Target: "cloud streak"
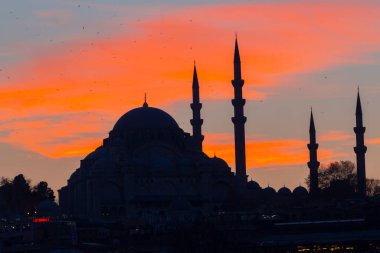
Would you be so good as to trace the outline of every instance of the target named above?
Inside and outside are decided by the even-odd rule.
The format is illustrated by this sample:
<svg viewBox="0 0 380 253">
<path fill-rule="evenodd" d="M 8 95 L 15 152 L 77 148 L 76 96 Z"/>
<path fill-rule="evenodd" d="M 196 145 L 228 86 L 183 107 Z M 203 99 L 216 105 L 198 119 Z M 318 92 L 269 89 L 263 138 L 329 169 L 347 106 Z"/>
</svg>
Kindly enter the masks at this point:
<svg viewBox="0 0 380 253">
<path fill-rule="evenodd" d="M 247 168 L 265 168 L 269 167 L 276 168 L 280 168 L 285 166 L 294 165 L 306 164 L 309 158 L 306 144 L 307 144 L 305 140 L 293 139 L 262 140 L 251 137 L 246 142 L 246 146 Z M 234 167 L 234 142 L 232 134 L 212 134 L 206 134 L 204 148 L 205 152 L 212 157 L 214 153 L 219 157 L 224 158 L 231 167 Z M 324 161 L 336 157 L 333 150 L 324 148 L 319 150 L 319 159 Z"/>
</svg>

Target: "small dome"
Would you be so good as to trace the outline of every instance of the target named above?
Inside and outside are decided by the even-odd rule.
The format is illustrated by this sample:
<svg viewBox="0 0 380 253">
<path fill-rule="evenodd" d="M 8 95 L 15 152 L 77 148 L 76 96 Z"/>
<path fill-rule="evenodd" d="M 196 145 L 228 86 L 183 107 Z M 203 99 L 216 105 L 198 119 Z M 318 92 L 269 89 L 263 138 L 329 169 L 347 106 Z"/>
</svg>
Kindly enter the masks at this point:
<svg viewBox="0 0 380 253">
<path fill-rule="evenodd" d="M 290 189 L 284 186 L 285 187 L 283 187 L 278 190 L 278 194 L 282 196 L 290 196 L 292 193 Z"/>
<path fill-rule="evenodd" d="M 80 177 L 80 172 L 79 168 L 77 169 L 73 172 L 69 178 L 69 181 L 73 181 L 79 179 Z"/>
<path fill-rule="evenodd" d="M 124 114 L 116 123 L 114 126 L 113 131 L 124 131 L 146 129 L 178 129 L 179 127 L 175 120 L 167 113 L 157 108 L 144 106 L 145 107 L 141 107 L 133 109 Z"/>
<path fill-rule="evenodd" d="M 227 168 L 229 167 L 227 163 L 222 159 L 218 157 L 214 156 L 215 157 L 211 158 L 212 160 L 212 164 L 217 167 L 222 168 Z"/>
<path fill-rule="evenodd" d="M 247 189 L 250 190 L 261 190 L 261 188 L 259 184 L 255 181 L 252 180 L 248 182 L 247 185 Z"/>
<path fill-rule="evenodd" d="M 299 196 L 304 196 L 308 195 L 308 191 L 306 190 L 307 189 L 301 186 L 296 187 L 293 191 L 293 194 Z"/>
<path fill-rule="evenodd" d="M 87 173 L 89 172 L 88 169 L 93 172 L 96 170 L 108 168 L 110 167 L 110 154 L 108 149 L 104 146 L 100 146 L 94 151 L 89 154 L 81 161 L 81 165 L 78 171 L 77 172 L 78 176 L 83 176 Z M 74 179 L 77 177 L 70 177 L 70 179 Z"/>
<path fill-rule="evenodd" d="M 273 195 L 271 194 L 275 195 L 276 193 L 275 189 L 269 186 L 263 189 L 263 191 L 264 194 L 270 194 Z"/>
</svg>

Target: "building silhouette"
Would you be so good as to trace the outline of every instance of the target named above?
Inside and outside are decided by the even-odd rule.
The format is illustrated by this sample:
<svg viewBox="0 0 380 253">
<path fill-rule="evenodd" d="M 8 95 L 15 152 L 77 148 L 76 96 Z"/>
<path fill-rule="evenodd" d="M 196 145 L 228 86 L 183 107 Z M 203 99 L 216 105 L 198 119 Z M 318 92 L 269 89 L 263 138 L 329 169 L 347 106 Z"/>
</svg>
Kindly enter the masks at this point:
<svg viewBox="0 0 380 253">
<path fill-rule="evenodd" d="M 307 164 L 310 170 L 310 194 L 315 195 L 318 191 L 318 169 L 320 164 L 317 158 L 318 143 L 316 141 L 316 133 L 313 115 L 313 113 L 311 109 L 310 122 L 310 126 L 309 130 L 310 142 L 307 146 L 309 150 L 309 155 L 310 159 L 308 163 Z"/>
<path fill-rule="evenodd" d="M 234 80 L 232 80 L 232 84 L 234 88 L 234 99 L 232 99 L 232 104 L 234 108 L 234 117 L 232 117 L 232 121 L 234 125 L 235 149 L 235 158 L 236 176 L 240 187 L 244 188 L 247 180 L 246 169 L 246 163 L 245 140 L 245 126 L 246 118 L 244 115 L 244 110 L 245 100 L 243 96 L 242 88 L 244 84 L 241 73 L 241 64 L 237 38 L 235 40 L 234 65 Z"/>
<path fill-rule="evenodd" d="M 356 155 L 357 181 L 357 195 L 361 197 L 366 197 L 367 192 L 366 185 L 366 179 L 365 155 L 367 148 L 364 144 L 364 134 L 366 129 L 363 125 L 363 116 L 360 97 L 359 89 L 358 89 L 355 115 L 356 117 L 356 126 L 353 128 L 356 135 L 356 145 L 354 148 Z M 310 161 L 307 164 L 310 170 L 309 176 L 310 180 L 310 194 L 314 195 L 319 192 L 318 181 L 318 169 L 320 164 L 317 158 L 317 150 L 319 145 L 316 142 L 316 133 L 314 121 L 313 113 L 311 110 L 310 123 L 309 134 L 310 138 L 310 142 L 307 146 L 309 150 Z"/>
<path fill-rule="evenodd" d="M 240 77 L 240 65 L 239 54 L 236 41 L 235 58 L 235 77 L 234 84 L 236 92 L 233 102 L 236 113 L 233 119 L 239 144 L 237 150 L 239 161 L 238 178 L 232 171 L 225 161 L 217 157 L 209 157 L 201 151 L 203 141 L 201 111 L 202 106 L 200 102 L 199 85 L 196 66 L 194 68 L 192 89 L 193 99 L 191 106 L 193 117 L 190 121 L 193 128 L 193 134 L 185 133 L 171 116 L 162 110 L 149 106 L 145 98 L 143 106 L 129 111 L 118 120 L 101 146 L 82 160 L 80 166 L 70 177 L 67 185 L 59 190 L 60 205 L 64 212 L 78 217 L 99 218 L 109 219 L 122 217 L 136 219 L 150 220 L 155 222 L 166 221 L 170 219 L 191 219 L 198 215 L 206 215 L 227 207 L 237 198 L 238 190 L 246 180 L 245 163 L 244 124 L 245 120 L 242 109 L 244 102 L 241 95 L 243 82 Z"/>
<path fill-rule="evenodd" d="M 59 203 L 64 213 L 77 217 L 83 217 L 93 219 L 138 219 L 157 224 L 165 224 L 171 221 L 187 222 L 197 217 L 212 214 L 222 210 L 233 210 L 246 208 L 260 202 L 267 205 L 287 203 L 290 197 L 298 201 L 308 197 L 309 193 L 304 187 L 298 186 L 292 191 L 284 186 L 277 192 L 269 186 L 263 189 L 254 181 L 247 182 L 245 142 L 245 123 L 243 89 L 244 81 L 241 74 L 241 64 L 238 43 L 236 38 L 234 56 L 234 78 L 232 82 L 234 94 L 232 101 L 234 112 L 232 119 L 234 126 L 236 174 L 234 173 L 224 160 L 215 156 L 210 158 L 202 150 L 203 139 L 201 111 L 202 105 L 200 101 L 199 82 L 195 63 L 193 73 L 192 92 L 193 98 L 190 106 L 192 110 L 192 135 L 183 131 L 169 114 L 160 109 L 149 106 L 146 97 L 142 106 L 131 110 L 120 117 L 101 146 L 81 160 L 80 166 L 69 178 L 67 184 L 59 190 Z M 355 130 L 357 143 L 354 149 L 357 157 L 358 179 L 358 191 L 361 197 L 365 197 L 365 160 L 364 131 L 359 93 L 358 93 L 356 113 L 356 124 Z M 310 158 L 307 165 L 310 170 L 310 194 L 315 195 L 318 191 L 318 169 L 320 164 L 317 158 L 318 143 L 317 142 L 313 113 L 311 110 L 309 131 L 310 142 L 307 146 L 309 150 Z"/>
<path fill-rule="evenodd" d="M 364 134 L 366 129 L 363 125 L 362 110 L 359 90 L 358 88 L 356 111 L 356 127 L 354 127 L 354 131 L 356 135 L 356 145 L 354 148 L 355 154 L 356 152 L 357 172 L 357 176 L 358 192 L 361 196 L 365 196 L 366 194 L 366 183 L 365 154 L 367 150 L 367 148 L 364 144 Z"/>
<path fill-rule="evenodd" d="M 190 121 L 193 131 L 193 137 L 195 144 L 196 149 L 200 152 L 202 152 L 202 144 L 204 137 L 202 134 L 202 129 L 203 119 L 201 119 L 201 113 L 202 103 L 200 103 L 199 84 L 196 67 L 194 62 L 193 84 L 192 85 L 193 99 L 193 103 L 191 104 L 191 108 L 193 113 L 193 117 Z"/>
</svg>

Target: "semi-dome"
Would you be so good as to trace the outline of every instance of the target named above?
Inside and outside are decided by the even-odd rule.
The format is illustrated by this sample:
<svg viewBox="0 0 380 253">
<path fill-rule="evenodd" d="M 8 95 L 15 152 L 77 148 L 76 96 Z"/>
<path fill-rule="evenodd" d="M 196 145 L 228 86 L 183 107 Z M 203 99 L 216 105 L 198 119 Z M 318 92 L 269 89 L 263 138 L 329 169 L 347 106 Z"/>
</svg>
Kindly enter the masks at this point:
<svg viewBox="0 0 380 253">
<path fill-rule="evenodd" d="M 227 168 L 229 167 L 227 163 L 222 159 L 218 157 L 216 157 L 215 154 L 211 161 L 214 166 L 216 167 L 223 168 Z"/>
<path fill-rule="evenodd" d="M 137 108 L 131 110 L 126 113 L 118 120 L 114 126 L 113 131 L 119 131 L 145 129 L 178 129 L 179 127 L 176 121 L 167 113 L 160 109 L 152 107 L 145 106 Z"/>
<path fill-rule="evenodd" d="M 250 190 L 261 190 L 261 189 L 260 185 L 255 181 L 251 180 L 248 182 L 247 183 L 247 189 Z"/>
<path fill-rule="evenodd" d="M 263 193 L 269 195 L 275 195 L 276 193 L 275 189 L 271 187 L 268 185 L 269 186 L 263 189 Z"/>
<path fill-rule="evenodd" d="M 301 186 L 296 187 L 293 191 L 293 194 L 297 196 L 304 196 L 308 195 L 308 193 L 307 189 Z"/>
<path fill-rule="evenodd" d="M 97 149 L 87 155 L 84 159 L 84 160 L 88 160 L 97 159 L 103 157 L 107 154 L 107 149 L 103 146 L 99 146 L 101 147 L 95 148 Z"/>
<path fill-rule="evenodd" d="M 284 186 L 285 187 L 281 187 L 278 191 L 278 194 L 282 196 L 290 196 L 292 192 L 291 191 L 290 189 Z"/>
</svg>

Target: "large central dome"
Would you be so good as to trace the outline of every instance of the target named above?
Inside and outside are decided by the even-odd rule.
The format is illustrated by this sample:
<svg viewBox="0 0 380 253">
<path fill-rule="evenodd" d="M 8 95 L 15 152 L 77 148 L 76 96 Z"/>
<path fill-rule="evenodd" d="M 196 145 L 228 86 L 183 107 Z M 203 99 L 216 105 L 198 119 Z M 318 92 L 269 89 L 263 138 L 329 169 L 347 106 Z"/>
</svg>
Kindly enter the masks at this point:
<svg viewBox="0 0 380 253">
<path fill-rule="evenodd" d="M 114 126 L 113 130 L 116 131 L 136 130 L 141 129 L 178 129 L 179 127 L 176 121 L 167 113 L 157 108 L 145 106 L 131 110 L 126 113 L 118 120 Z"/>
</svg>

